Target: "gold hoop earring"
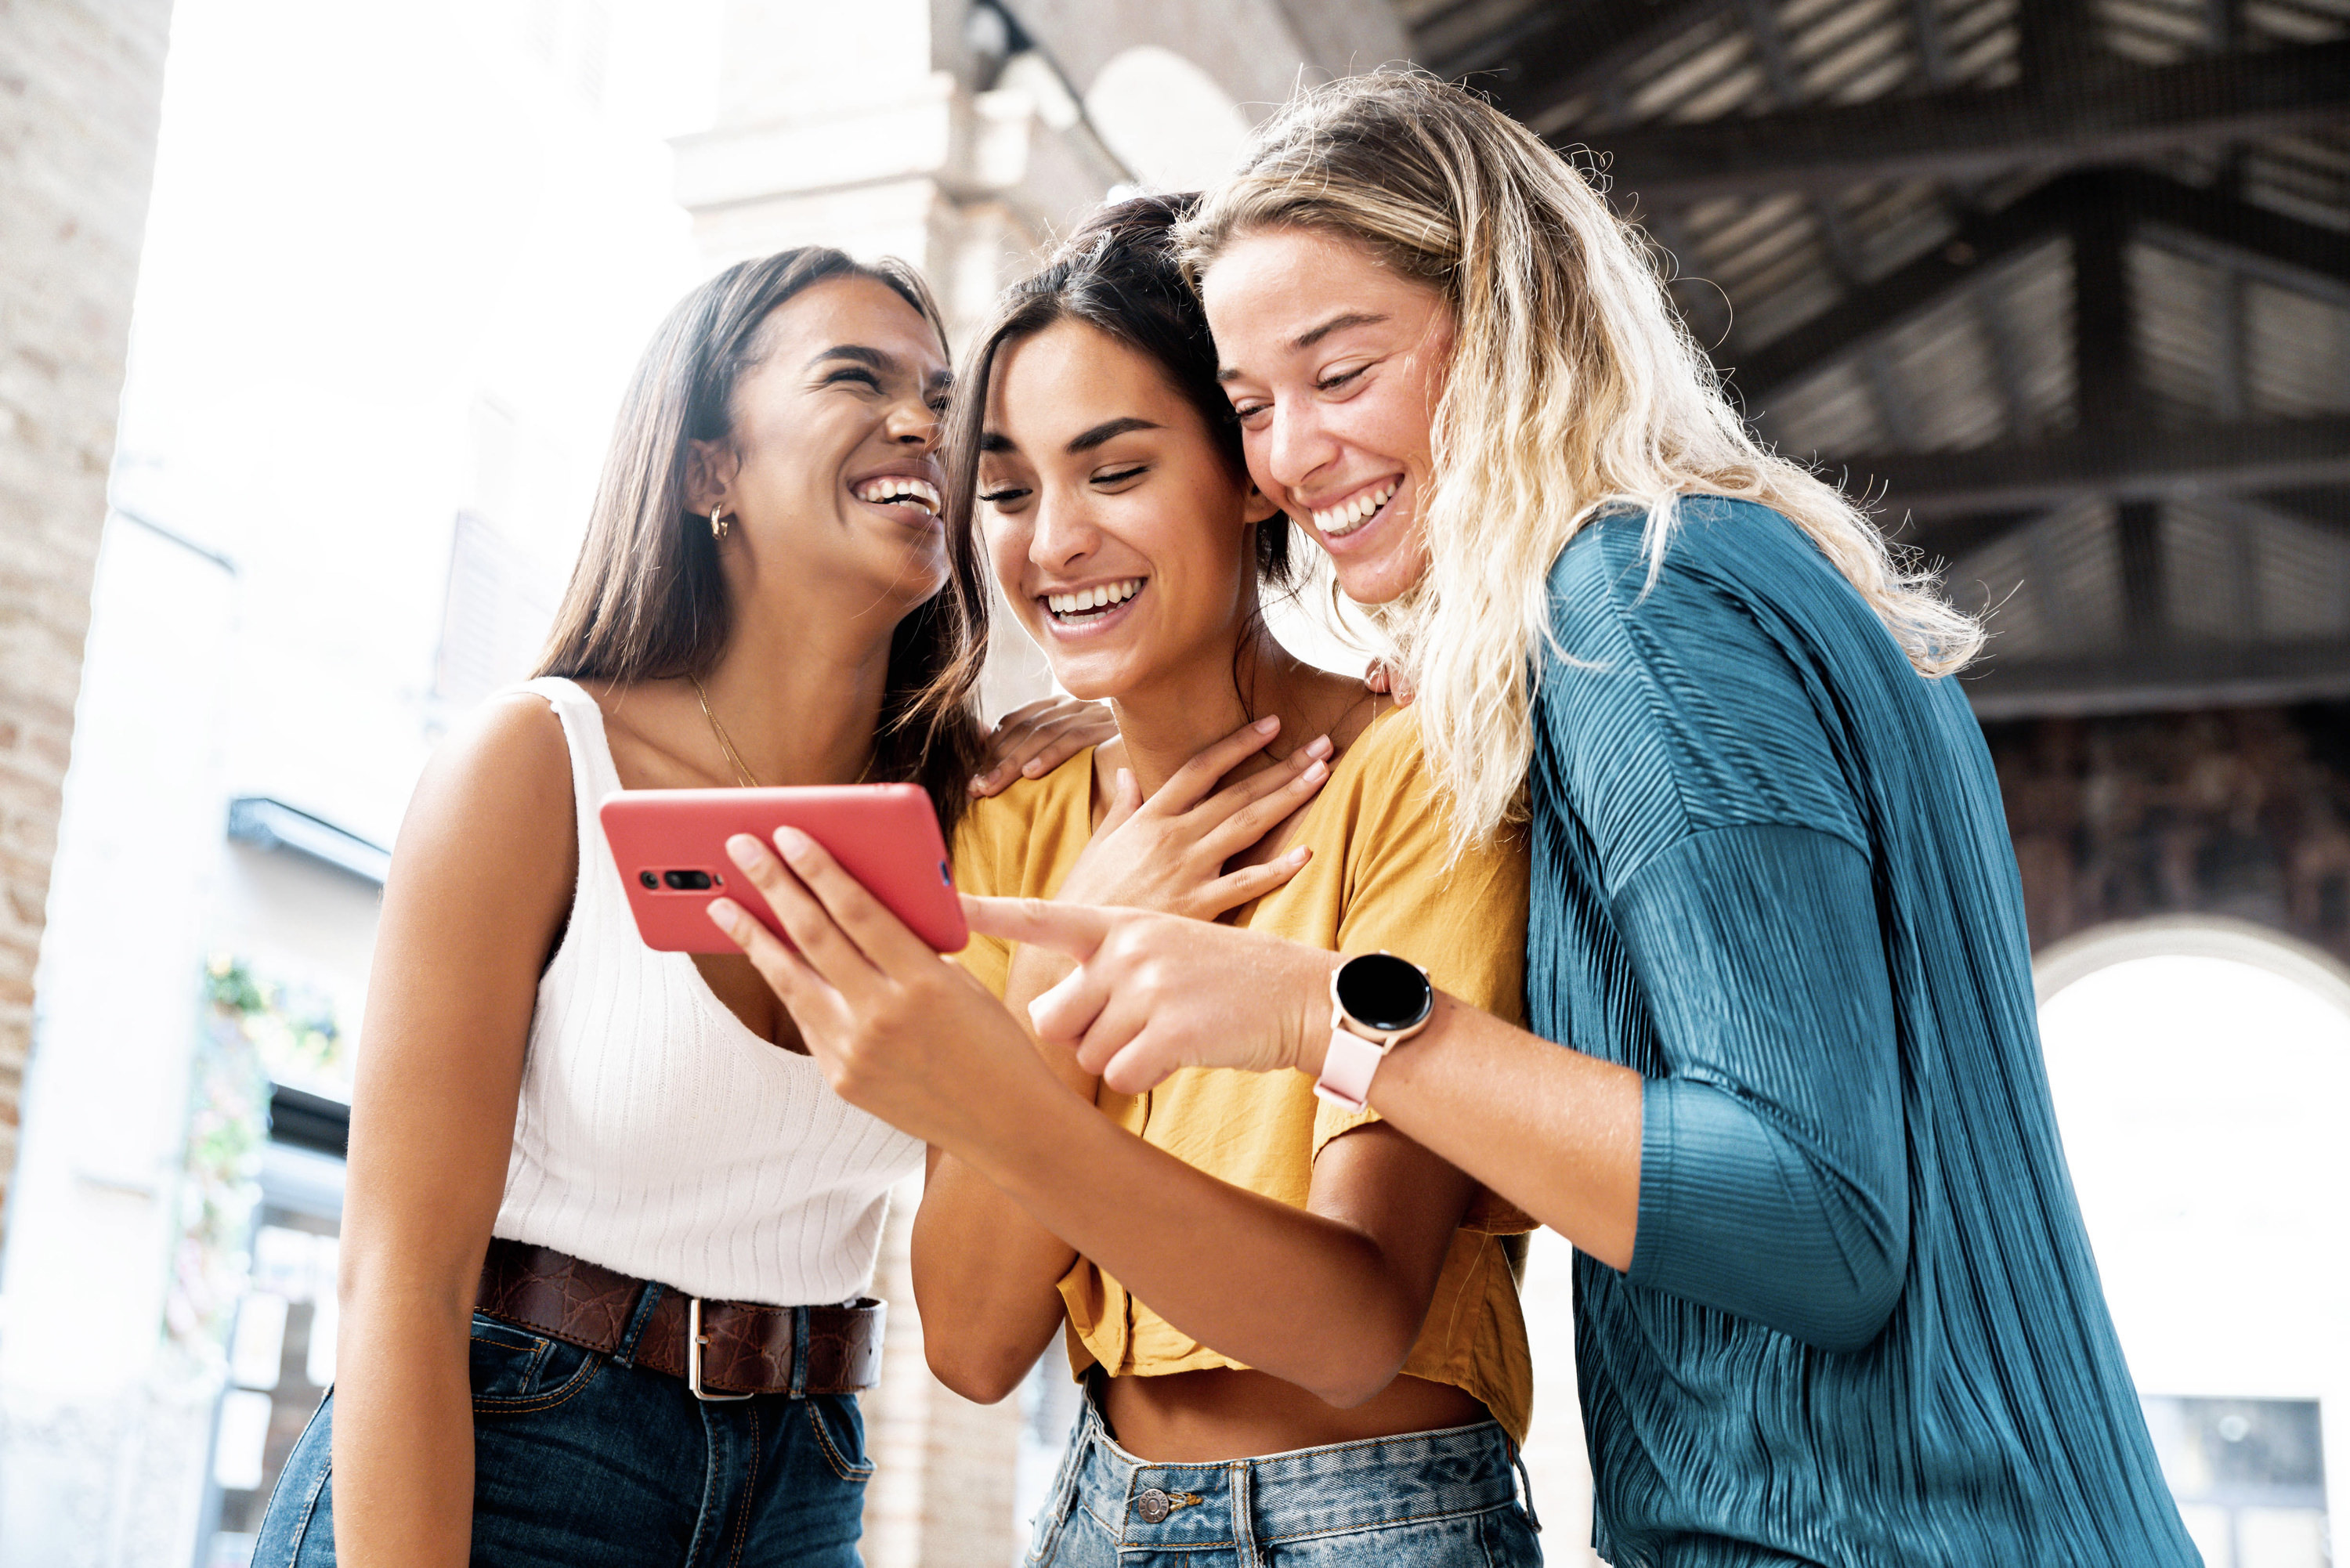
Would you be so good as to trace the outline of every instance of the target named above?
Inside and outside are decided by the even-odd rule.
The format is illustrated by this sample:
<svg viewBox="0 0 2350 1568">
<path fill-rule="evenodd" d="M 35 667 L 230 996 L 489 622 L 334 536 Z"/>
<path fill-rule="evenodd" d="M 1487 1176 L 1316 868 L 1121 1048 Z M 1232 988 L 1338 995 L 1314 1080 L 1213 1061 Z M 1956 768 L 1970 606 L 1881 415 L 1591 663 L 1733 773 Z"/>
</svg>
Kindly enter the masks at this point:
<svg viewBox="0 0 2350 1568">
<path fill-rule="evenodd" d="M 732 519 L 725 516 L 722 506 L 713 506 L 709 515 L 710 525 L 714 539 L 723 540 L 726 537 L 731 528 Z"/>
</svg>

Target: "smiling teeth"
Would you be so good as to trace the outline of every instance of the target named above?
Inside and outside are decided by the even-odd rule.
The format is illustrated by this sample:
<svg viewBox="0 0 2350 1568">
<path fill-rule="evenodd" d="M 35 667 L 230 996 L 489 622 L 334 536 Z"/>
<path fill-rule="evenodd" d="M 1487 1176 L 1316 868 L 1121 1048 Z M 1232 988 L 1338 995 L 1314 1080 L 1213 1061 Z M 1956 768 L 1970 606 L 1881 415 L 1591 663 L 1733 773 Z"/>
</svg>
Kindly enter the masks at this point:
<svg viewBox="0 0 2350 1568">
<path fill-rule="evenodd" d="M 1044 596 L 1048 607 L 1055 615 L 1072 615 L 1115 605 L 1132 597 L 1143 586 L 1143 579 L 1136 578 L 1095 587 L 1066 594 L 1054 594 Z"/>
<path fill-rule="evenodd" d="M 1377 490 L 1365 493 L 1347 504 L 1313 513 L 1313 522 L 1316 530 L 1326 537 L 1341 537 L 1356 530 L 1391 499 L 1399 486 L 1394 481 Z"/>
<path fill-rule="evenodd" d="M 906 476 L 889 476 L 869 481 L 857 487 L 854 493 L 858 499 L 871 504 L 888 504 L 899 501 L 910 501 L 920 505 L 935 516 L 941 511 L 941 499 L 937 489 L 926 481 Z"/>
</svg>

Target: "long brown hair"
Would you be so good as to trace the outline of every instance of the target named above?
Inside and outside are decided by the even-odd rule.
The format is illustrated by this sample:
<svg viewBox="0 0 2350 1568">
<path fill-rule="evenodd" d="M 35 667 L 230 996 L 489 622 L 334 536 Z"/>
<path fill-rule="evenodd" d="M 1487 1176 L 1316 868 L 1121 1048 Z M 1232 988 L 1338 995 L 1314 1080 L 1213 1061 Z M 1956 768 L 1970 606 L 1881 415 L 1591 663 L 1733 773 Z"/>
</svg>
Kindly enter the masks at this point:
<svg viewBox="0 0 2350 1568">
<path fill-rule="evenodd" d="M 990 386 L 1001 350 L 1065 320 L 1080 321 L 1153 361 L 1168 382 L 1198 411 L 1217 451 L 1236 478 L 1246 483 L 1248 472 L 1238 424 L 1217 377 L 1218 361 L 1203 308 L 1183 273 L 1172 242 L 1176 226 L 1191 214 L 1200 199 L 1196 192 L 1137 196 L 1103 208 L 1082 225 L 1042 270 L 1008 289 L 972 348 L 951 410 L 945 448 L 948 483 L 944 516 L 951 572 L 972 628 L 962 666 L 943 672 L 937 690 L 948 701 L 976 680 L 983 656 L 989 588 L 985 554 L 977 538 L 977 479 Z M 1290 520 L 1277 513 L 1254 528 L 1254 565 L 1261 586 L 1287 587 L 1295 576 Z"/>
<path fill-rule="evenodd" d="M 941 317 L 927 286 L 913 270 L 894 259 L 862 265 L 837 250 L 810 245 L 734 265 L 685 296 L 656 331 L 625 395 L 578 558 L 536 674 L 623 683 L 704 675 L 721 656 L 733 618 L 714 537 L 706 521 L 688 510 L 691 442 L 723 440 L 732 429 L 732 398 L 742 377 L 759 364 L 758 332 L 773 312 L 804 289 L 837 276 L 866 277 L 889 287 L 916 309 L 945 342 Z M 982 733 L 968 684 L 951 695 L 932 691 L 943 674 L 962 665 L 969 624 L 951 585 L 900 620 L 891 639 L 872 776 L 923 784 L 950 836 L 967 801 L 966 783 L 982 754 Z"/>
</svg>

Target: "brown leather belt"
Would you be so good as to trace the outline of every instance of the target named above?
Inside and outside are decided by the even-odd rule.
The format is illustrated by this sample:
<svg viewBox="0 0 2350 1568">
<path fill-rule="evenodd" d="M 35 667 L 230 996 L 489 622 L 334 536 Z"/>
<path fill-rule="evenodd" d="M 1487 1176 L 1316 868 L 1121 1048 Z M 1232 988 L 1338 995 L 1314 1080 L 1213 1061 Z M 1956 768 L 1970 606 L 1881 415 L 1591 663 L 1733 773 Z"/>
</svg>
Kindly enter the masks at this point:
<svg viewBox="0 0 2350 1568">
<path fill-rule="evenodd" d="M 866 1297 L 846 1306 L 779 1307 L 741 1303 L 705 1301 L 541 1247 L 494 1237 L 489 1245 L 477 1299 L 477 1311 L 605 1355 L 619 1353 L 647 1290 L 660 1293 L 633 1344 L 632 1364 L 685 1379 L 695 1397 L 707 1400 L 748 1397 L 758 1393 L 850 1394 L 871 1388 L 879 1382 L 886 1305 Z"/>
</svg>

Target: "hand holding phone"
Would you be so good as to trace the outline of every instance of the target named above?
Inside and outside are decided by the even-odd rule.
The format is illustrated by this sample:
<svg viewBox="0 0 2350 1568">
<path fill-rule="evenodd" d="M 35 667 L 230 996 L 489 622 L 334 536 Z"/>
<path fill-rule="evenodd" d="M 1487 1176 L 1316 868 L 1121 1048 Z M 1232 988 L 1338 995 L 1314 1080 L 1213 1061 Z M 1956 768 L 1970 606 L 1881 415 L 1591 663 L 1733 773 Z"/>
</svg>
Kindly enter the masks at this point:
<svg viewBox="0 0 2350 1568">
<path fill-rule="evenodd" d="M 604 800 L 598 814 L 642 938 L 655 950 L 729 954 L 740 950 L 705 913 L 714 897 L 728 896 L 779 937 L 782 925 L 755 887 L 737 872 L 724 847 L 729 836 L 745 832 L 772 846 L 775 830 L 787 825 L 806 833 L 924 941 L 941 953 L 961 950 L 969 935 L 937 818 L 926 792 L 912 784 L 797 787 L 620 791 Z"/>
</svg>

